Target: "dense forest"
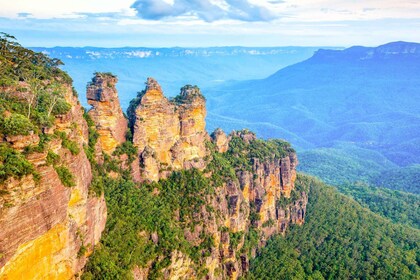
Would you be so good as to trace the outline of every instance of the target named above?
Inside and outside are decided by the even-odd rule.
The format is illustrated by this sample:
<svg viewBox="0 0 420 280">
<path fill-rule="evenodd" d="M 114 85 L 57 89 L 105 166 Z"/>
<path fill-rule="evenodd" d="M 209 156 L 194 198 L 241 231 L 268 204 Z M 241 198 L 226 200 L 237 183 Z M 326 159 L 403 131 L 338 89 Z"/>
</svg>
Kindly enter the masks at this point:
<svg viewBox="0 0 420 280">
<path fill-rule="evenodd" d="M 358 184 L 349 184 L 337 185 L 337 189 L 342 193 L 352 197 L 363 206 L 380 215 L 391 220 L 392 222 L 403 224 L 420 229 L 420 196 L 415 194 L 392 190 L 384 188 L 379 188 L 367 185 L 367 184 L 360 183 Z"/>
<path fill-rule="evenodd" d="M 390 189 L 408 192 L 416 194 L 420 194 L 420 165 L 416 164 L 402 167 L 398 166 L 390 161 L 378 152 L 368 150 L 350 145 L 341 144 L 334 148 L 321 148 L 300 152 L 299 156 L 301 164 L 299 167 L 300 171 L 318 177 L 327 183 L 333 185 L 350 184 L 361 182 L 377 187 L 382 187 Z"/>
<path fill-rule="evenodd" d="M 409 227 L 394 224 L 364 208 L 353 200 L 339 193 L 334 189 L 310 177 L 300 176 L 299 182 L 304 185 L 309 184 L 311 189 L 309 199 L 307 219 L 302 227 L 296 226 L 290 229 L 285 237 L 279 236 L 271 240 L 252 263 L 249 279 L 272 279 L 273 275 L 283 275 L 278 279 L 418 279 L 420 275 L 419 265 L 420 259 L 420 231 Z"/>
</svg>

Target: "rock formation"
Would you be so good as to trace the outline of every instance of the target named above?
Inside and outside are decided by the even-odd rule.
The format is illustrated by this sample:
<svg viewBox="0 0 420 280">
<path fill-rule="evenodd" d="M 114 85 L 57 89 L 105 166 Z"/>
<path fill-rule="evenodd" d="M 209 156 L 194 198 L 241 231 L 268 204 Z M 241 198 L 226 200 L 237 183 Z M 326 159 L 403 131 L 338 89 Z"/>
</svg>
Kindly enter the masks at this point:
<svg viewBox="0 0 420 280">
<path fill-rule="evenodd" d="M 221 247 L 218 257 L 221 261 L 220 265 L 229 279 L 236 279 L 247 271 L 249 267 L 249 257 L 246 253 L 236 254 L 243 248 L 246 236 L 252 228 L 260 232 L 259 241 L 259 246 L 264 246 L 266 241 L 274 234 L 284 233 L 290 224 L 303 224 L 308 200 L 307 194 L 303 191 L 294 190 L 295 185 L 297 158 L 294 151 L 290 151 L 281 158 L 274 157 L 269 160 L 261 160 L 253 157 L 251 170 L 237 169 L 235 174 L 239 181 L 229 181 L 220 189 L 212 206 L 219 209 L 224 217 L 223 225 L 227 227 L 229 232 L 241 234 L 239 242 L 234 249 L 228 232 L 218 231 L 214 232 Z M 232 139 L 232 137 L 238 137 L 248 144 L 256 140 L 255 134 L 245 131 L 233 132 L 227 137 L 219 129 L 212 134 L 212 140 L 218 150 L 226 145 L 221 139 Z M 296 191 L 296 199 L 290 199 L 291 191 Z M 213 275 L 209 279 L 224 279 Z M 215 227 L 220 229 L 220 223 Z M 227 147 L 222 149 L 227 151 Z"/>
<path fill-rule="evenodd" d="M 133 143 L 138 148 L 139 154 L 139 162 L 142 180 L 147 180 L 156 181 L 161 178 L 164 178 L 174 170 L 193 168 L 204 169 L 204 156 L 206 155 L 205 140 L 208 136 L 205 130 L 205 119 L 206 113 L 205 100 L 197 87 L 187 86 L 183 87 L 180 94 L 175 99 L 170 101 L 164 96 L 161 88 L 157 82 L 152 78 L 148 78 L 146 85 L 146 89 L 140 94 L 129 115 L 133 132 Z"/>
<path fill-rule="evenodd" d="M 127 121 L 123 114 L 120 104 L 117 91 L 115 86 L 117 82 L 117 78 L 111 74 L 107 73 L 96 73 L 87 87 L 87 91 L 86 95 L 88 100 L 88 104 L 92 106 L 88 113 L 96 125 L 96 129 L 99 135 L 98 143 L 100 150 L 101 150 L 111 155 L 117 146 L 125 141 L 125 139 L 127 128 Z"/>
<path fill-rule="evenodd" d="M 220 128 L 208 137 L 205 127 L 205 100 L 198 88 L 194 86 L 184 86 L 177 97 L 168 101 L 156 80 L 149 78 L 144 91 L 131 103 L 128 114 L 133 135 L 133 144 L 137 153 L 135 161 L 129 161 L 128 154 L 110 159 L 121 164 L 124 171 L 131 166 L 133 178 L 138 181 L 156 181 L 169 176 L 172 171 L 195 168 L 201 170 L 210 179 L 222 166 L 209 167 L 216 156 L 222 158 L 221 164 L 228 164 L 231 171 L 228 175 L 223 175 L 210 194 L 206 194 L 197 210 L 184 223 L 182 233 L 188 243 L 198 247 L 207 242 L 205 255 L 199 251 L 195 259 L 185 252 L 174 250 L 167 257 L 169 264 L 160 270 L 165 279 L 237 279 L 246 274 L 249 268 L 249 260 L 256 255 L 257 250 L 274 234 L 284 234 L 289 224 L 302 224 L 306 213 L 307 195 L 305 191 L 295 189 L 297 157 L 290 145 L 282 141 L 269 143 L 257 139 L 255 135 L 247 130 L 234 132 L 227 136 Z M 65 98 L 72 108 L 67 114 L 57 116 L 53 127 L 44 130 L 50 135 L 63 135 L 63 137 L 52 137 L 43 151 L 29 153 L 25 156 L 35 167 L 40 176 L 39 182 L 30 174 L 20 179 L 10 178 L 1 186 L 0 211 L 0 279 L 70 279 L 80 272 L 93 248 L 98 243 L 106 221 L 106 205 L 103 197 L 92 195 L 89 189 L 93 177 L 92 167 L 82 147 L 88 144 L 88 127 L 79 104 L 67 85 Z M 115 88 L 116 78 L 107 74 L 96 74 L 87 90 L 88 101 L 92 108 L 89 113 L 98 131 L 97 156 L 103 152 L 111 155 L 117 146 L 125 141 L 126 121 L 122 113 Z M 70 187 L 64 186 L 55 168 L 48 163 L 48 153 L 56 154 L 74 176 L 76 186 Z M 23 152 L 28 145 L 37 145 L 42 139 L 31 131 L 28 135 L 2 137 L 10 147 Z M 145 267 L 135 266 L 132 271 L 134 279 L 146 279 L 155 264 L 152 259 Z M 160 232 L 139 232 L 157 246 L 162 238 Z M 64 138 L 77 144 L 78 152 L 72 151 L 63 142 Z M 176 209 L 173 219 L 179 222 L 179 214 Z M 236 164 L 234 158 L 240 158 Z"/>
<path fill-rule="evenodd" d="M 42 151 L 36 151 L 26 154 L 26 158 L 33 166 L 39 178 L 35 178 L 32 174 L 19 179 L 11 177 L 0 185 L 0 279 L 70 279 L 82 269 L 86 262 L 86 257 L 92 252 L 94 245 L 98 243 L 105 225 L 107 213 L 104 196 L 98 197 L 90 194 L 89 189 L 92 178 L 91 166 L 83 150 L 83 144 L 87 144 L 88 140 L 87 124 L 83 117 L 83 110 L 69 85 L 65 85 L 64 97 L 71 106 L 70 111 L 63 115 L 57 116 L 53 127 L 49 129 L 49 133 L 59 132 L 65 135 L 67 140 L 76 143 L 79 153 L 73 153 L 63 146 L 63 140 L 58 137 L 54 137 L 44 145 L 48 147 Z M 64 186 L 53 166 L 47 164 L 47 156 L 52 152 L 59 156 L 61 165 L 66 166 L 75 179 L 74 186 L 69 187 Z M 40 139 L 30 134 L 30 141 L 25 137 L 2 138 L 0 142 L 13 147 L 27 146 L 28 144 L 37 145 Z"/>
<path fill-rule="evenodd" d="M 219 153 L 223 153 L 227 151 L 228 149 L 229 140 L 228 138 L 222 129 L 218 128 L 211 134 L 211 138 L 212 140 L 216 146 Z"/>
<path fill-rule="evenodd" d="M 176 251 L 172 252 L 169 265 L 161 271 L 166 279 L 237 279 L 245 275 L 249 268 L 250 258 L 254 257 L 258 249 L 265 245 L 266 241 L 275 234 L 284 234 L 289 224 L 302 224 L 305 218 L 308 199 L 306 191 L 296 190 L 294 185 L 297 161 L 294 151 L 287 146 L 282 151 L 281 157 L 277 157 L 274 153 L 266 159 L 250 158 L 251 162 L 249 168 L 238 167 L 234 178 L 226 178 L 220 186 L 214 188 L 215 194 L 205 198 L 206 202 L 201 209 L 193 214 L 192 221 L 193 227 L 185 225 L 184 234 L 187 241 L 196 246 L 204 242 L 206 236 L 211 237 L 214 242 L 210 251 L 201 257 L 200 262 L 206 273 L 204 278 L 197 276 L 197 264 L 186 255 Z M 246 131 L 233 132 L 228 137 L 219 129 L 212 136 L 212 141 L 218 154 L 222 146 L 224 153 L 230 153 L 230 143 L 232 139 L 243 143 L 243 153 L 258 140 L 253 133 Z M 134 279 L 146 279 L 151 268 L 152 264 L 143 268 L 137 267 L 133 270 Z M 160 240 L 156 233 L 150 233 L 150 240 Z M 254 238 L 254 243 L 250 242 Z"/>
</svg>

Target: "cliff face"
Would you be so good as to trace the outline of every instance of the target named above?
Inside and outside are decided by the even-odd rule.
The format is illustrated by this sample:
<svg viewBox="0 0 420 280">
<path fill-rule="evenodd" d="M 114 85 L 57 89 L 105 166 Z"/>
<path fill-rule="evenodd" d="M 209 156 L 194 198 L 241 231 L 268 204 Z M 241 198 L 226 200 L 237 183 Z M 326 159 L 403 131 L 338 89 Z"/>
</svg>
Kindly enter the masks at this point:
<svg viewBox="0 0 420 280">
<path fill-rule="evenodd" d="M 207 136 L 205 129 L 205 118 L 206 114 L 205 101 L 198 88 L 187 86 L 181 89 L 181 94 L 171 101 L 164 96 L 160 86 L 154 79 L 148 78 L 146 88 L 138 98 L 135 109 L 129 113 L 129 117 L 132 123 L 133 137 L 133 143 L 138 148 L 139 156 L 140 180 L 147 180 L 156 181 L 161 178 L 165 178 L 174 170 L 193 168 L 204 169 L 204 163 L 203 158 L 206 154 L 205 143 Z"/>
<path fill-rule="evenodd" d="M 266 241 L 274 234 L 284 234 L 289 224 L 300 224 L 304 222 L 306 207 L 308 200 L 306 191 L 295 189 L 296 170 L 297 160 L 295 152 L 286 149 L 286 153 L 279 158 L 273 154 L 269 159 L 261 159 L 248 155 L 251 163 L 250 167 L 246 168 L 235 166 L 236 178 L 226 180 L 222 187 L 218 191 L 211 204 L 223 216 L 222 220 L 215 219 L 213 227 L 208 227 L 210 233 L 215 237 L 215 248 L 221 248 L 208 261 L 209 265 L 208 269 L 213 272 L 208 275 L 210 279 L 236 279 L 248 271 L 250 258 L 254 257 L 258 248 L 265 245 Z M 217 130 L 212 140 L 217 150 L 221 150 L 230 153 L 229 157 L 236 155 L 231 151 L 235 148 L 228 143 L 234 138 L 239 139 L 246 145 L 244 151 L 256 141 L 261 141 L 256 139 L 255 134 L 246 131 L 234 132 L 227 137 L 222 130 Z M 223 272 L 219 277 L 215 272 L 217 267 L 222 268 Z M 258 234 L 256 243 L 250 244 L 253 235 Z M 289 197 L 293 191 L 294 198 Z M 220 260 L 216 265 L 214 259 Z M 226 145 L 224 139 L 228 139 Z"/>
<path fill-rule="evenodd" d="M 40 145 L 40 137 L 32 132 L 30 136 L 2 137 L 0 141 L 1 145 L 26 148 L 24 155 L 26 160 L 33 165 L 34 173 L 19 178 L 10 177 L 0 185 L 0 279 L 70 279 L 83 268 L 86 262 L 86 257 L 92 252 L 94 245 L 98 243 L 105 225 L 107 213 L 104 196 L 97 197 L 89 193 L 89 189 L 92 178 L 91 166 L 82 147 L 88 142 L 88 135 L 87 124 L 83 117 L 83 110 L 78 101 L 73 95 L 71 87 L 67 84 L 62 87 L 64 100 L 72 107 L 67 113 L 55 116 L 54 125 L 50 128 L 45 128 L 42 136 L 44 148 L 31 151 L 28 147 L 29 143 L 34 146 Z M 52 155 L 59 159 L 59 167 L 67 169 L 73 176 L 72 187 L 67 187 L 56 170 L 63 170 L 48 163 Z M 69 142 L 73 145 L 70 149 Z"/>
<path fill-rule="evenodd" d="M 108 154 L 112 154 L 117 146 L 125 141 L 127 126 L 127 121 L 124 116 L 121 108 L 116 88 L 117 78 L 111 74 L 103 73 L 96 73 L 91 82 L 87 87 L 87 95 L 88 104 L 92 106 L 88 113 L 96 125 L 96 129 L 99 135 L 98 144 L 100 149 Z"/>
<path fill-rule="evenodd" d="M 180 95 L 169 101 L 163 94 L 161 87 L 154 79 L 149 78 L 146 83 L 146 89 L 132 101 L 128 110 L 128 114 L 133 135 L 133 143 L 137 151 L 137 157 L 131 166 L 134 179 L 138 181 L 158 181 L 169 177 L 173 171 L 186 170 L 193 168 L 201 170 L 213 184 L 214 195 L 203 196 L 204 202 L 189 218 L 182 217 L 184 237 L 186 241 L 196 247 L 209 246 L 208 241 L 212 240 L 211 250 L 202 252 L 200 259 L 192 259 L 188 253 L 176 250 L 149 262 L 145 267 L 135 266 L 132 272 L 135 279 L 147 279 L 151 270 L 164 258 L 170 260 L 168 265 L 159 272 L 166 279 L 200 279 L 204 276 L 208 279 L 237 279 L 248 271 L 250 258 L 254 257 L 257 251 L 273 234 L 284 234 L 289 224 L 303 224 L 306 212 L 307 194 L 305 190 L 295 189 L 297 158 L 295 153 L 288 143 L 280 141 L 259 141 L 254 134 L 248 131 L 232 132 L 228 137 L 220 128 L 208 136 L 205 130 L 205 100 L 197 87 L 188 86 L 182 87 Z M 156 232 L 141 232 L 142 236 L 149 236 L 152 243 L 158 246 L 162 237 Z M 187 209 L 177 209 L 172 219 L 179 222 L 181 210 L 185 217 Z M 220 176 L 227 163 L 230 167 L 229 175 Z M 198 193 L 192 194 L 185 193 L 181 196 L 202 195 Z M 159 196 L 159 190 L 152 194 Z"/>
</svg>

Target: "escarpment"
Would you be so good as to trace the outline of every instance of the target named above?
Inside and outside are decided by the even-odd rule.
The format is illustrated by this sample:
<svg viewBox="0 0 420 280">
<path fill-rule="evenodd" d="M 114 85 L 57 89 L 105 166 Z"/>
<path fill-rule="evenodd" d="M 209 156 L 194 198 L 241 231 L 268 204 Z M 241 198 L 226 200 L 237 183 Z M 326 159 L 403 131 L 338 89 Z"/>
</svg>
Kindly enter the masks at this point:
<svg viewBox="0 0 420 280">
<path fill-rule="evenodd" d="M 115 86 L 117 82 L 117 77 L 109 73 L 95 73 L 95 75 L 90 83 L 88 84 L 86 96 L 88 101 L 88 104 L 92 106 L 88 113 L 96 125 L 96 130 L 99 135 L 98 141 L 99 149 L 108 154 L 112 154 L 116 147 L 125 141 L 127 126 L 127 121 L 123 114 L 120 104 L 117 91 Z"/>
<path fill-rule="evenodd" d="M 147 180 L 156 181 L 162 178 L 166 178 L 172 171 L 191 168 L 204 169 L 204 158 L 206 154 L 205 144 L 205 140 L 208 136 L 205 130 L 205 119 L 206 113 L 205 100 L 197 87 L 187 86 L 183 87 L 180 94 L 174 100 L 169 100 L 165 97 L 159 84 L 153 78 L 148 78 L 145 90 L 141 92 L 137 98 L 131 102 L 128 114 L 131 124 L 133 135 L 133 144 L 137 147 L 138 151 L 139 166 L 141 175 L 139 180 Z"/>
<path fill-rule="evenodd" d="M 23 92 L 11 87 L 7 90 L 3 87 L 1 113 L 3 120 L 3 134 L 0 139 L 2 171 L 4 171 L 0 183 L 0 279 L 70 279 L 82 269 L 94 247 L 99 241 L 106 222 L 107 212 L 103 195 L 93 195 L 90 189 L 92 178 L 91 165 L 82 147 L 88 143 L 88 130 L 83 115 L 83 109 L 73 94 L 71 86 L 60 81 L 43 81 L 45 87 L 37 98 L 49 98 L 49 91 L 54 85 L 59 87 L 57 103 L 65 109 L 61 113 L 57 108 L 53 108 L 49 123 L 36 127 L 30 124 L 29 119 L 12 110 L 20 107 L 29 95 L 34 94 L 28 84 L 21 83 L 20 88 L 26 88 Z M 32 131 L 7 131 L 5 123 L 17 117 L 26 121 Z M 41 107 L 44 101 L 40 99 L 33 109 L 33 113 L 42 114 Z M 14 165 L 15 171 L 9 174 L 10 165 Z"/>
<path fill-rule="evenodd" d="M 146 83 L 146 87 L 130 104 L 128 115 L 133 137 L 132 144 L 136 151 L 131 171 L 140 189 L 136 202 L 130 201 L 138 209 L 142 209 L 145 202 L 154 204 L 152 214 L 145 210 L 138 212 L 140 222 L 134 226 L 146 244 L 137 249 L 155 248 L 158 256 L 148 255 L 142 264 L 136 263 L 127 267 L 135 279 L 146 279 L 153 277 L 168 279 L 236 279 L 247 274 L 250 260 L 272 235 L 285 233 L 290 224 L 302 224 L 305 220 L 308 189 L 295 187 L 297 158 L 289 143 L 279 140 L 262 141 L 249 131 L 235 131 L 227 135 L 219 128 L 209 136 L 205 129 L 206 101 L 196 86 L 183 86 L 179 95 L 172 99 L 166 99 L 158 83 L 150 77 Z M 115 199 L 118 204 L 123 198 L 110 196 L 109 201 Z M 116 250 L 121 253 L 119 248 L 108 248 L 110 254 Z M 95 269 L 88 268 L 88 272 L 95 274 Z M 117 215 L 126 210 L 119 208 Z M 153 224 L 147 224 L 148 220 L 154 220 Z M 133 219 L 131 211 L 126 214 Z M 110 233 L 119 229 L 111 228 Z"/>
<path fill-rule="evenodd" d="M 130 104 L 128 115 L 132 138 L 127 136 L 127 121 L 122 113 L 115 85 L 118 79 L 110 73 L 97 73 L 87 87 L 87 100 L 92 107 L 86 114 L 71 87 L 71 80 L 53 61 L 41 54 L 29 53 L 37 58 L 20 64 L 26 66 L 16 72 L 13 67 L 0 75 L 0 113 L 0 279 L 75 279 L 83 272 L 88 280 L 97 277 L 113 278 L 131 276 L 137 279 L 236 279 L 247 274 L 250 260 L 273 234 L 286 234 L 286 229 L 292 224 L 302 224 L 305 218 L 308 190 L 296 183 L 296 154 L 289 144 L 281 140 L 262 141 L 248 130 L 236 131 L 226 135 L 220 128 L 209 136 L 205 129 L 206 102 L 198 87 L 189 85 L 182 87 L 179 95 L 172 99 L 165 98 L 159 85 L 152 77 L 147 80 L 145 89 Z M 1 48 L 2 53 L 9 48 L 6 40 L 0 42 L 7 45 Z M 8 57 L 12 57 L 17 44 L 12 44 L 12 50 Z M 33 76 L 34 66 L 42 75 Z"/>
</svg>

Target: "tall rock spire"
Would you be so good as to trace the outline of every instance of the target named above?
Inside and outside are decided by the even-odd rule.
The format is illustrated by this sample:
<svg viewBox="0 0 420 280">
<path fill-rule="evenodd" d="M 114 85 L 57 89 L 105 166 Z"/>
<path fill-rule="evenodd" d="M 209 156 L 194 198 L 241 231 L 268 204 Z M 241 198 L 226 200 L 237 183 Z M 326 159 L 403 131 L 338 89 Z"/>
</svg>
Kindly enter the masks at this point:
<svg viewBox="0 0 420 280">
<path fill-rule="evenodd" d="M 111 154 L 119 144 L 124 142 L 127 129 L 127 121 L 123 114 L 118 97 L 118 93 L 115 86 L 118 80 L 116 76 L 108 73 L 96 73 L 87 87 L 87 94 L 88 104 L 92 106 L 88 113 L 89 115 L 95 123 L 99 137 L 98 142 L 102 151 Z"/>
</svg>

